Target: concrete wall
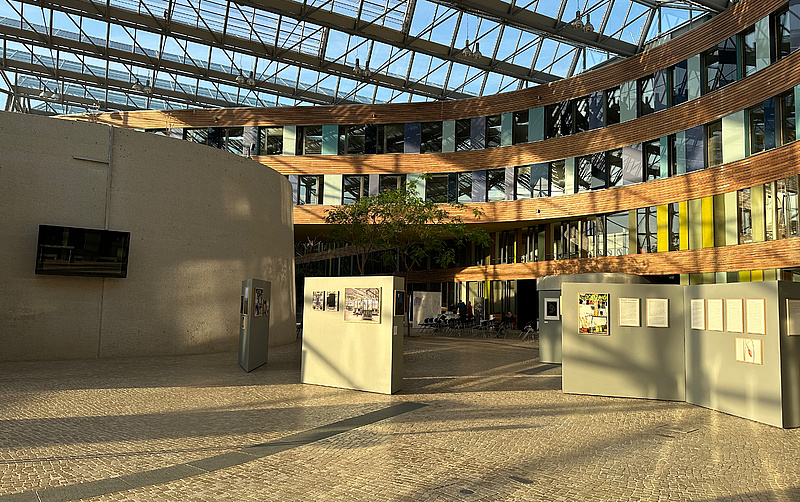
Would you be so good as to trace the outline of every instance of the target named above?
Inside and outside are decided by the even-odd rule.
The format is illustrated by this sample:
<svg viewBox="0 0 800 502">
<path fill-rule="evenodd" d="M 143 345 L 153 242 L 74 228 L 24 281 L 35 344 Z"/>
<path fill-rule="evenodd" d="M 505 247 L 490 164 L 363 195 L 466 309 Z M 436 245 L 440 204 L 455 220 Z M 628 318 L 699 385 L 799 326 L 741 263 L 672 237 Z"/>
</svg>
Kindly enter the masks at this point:
<svg viewBox="0 0 800 502">
<path fill-rule="evenodd" d="M 403 332 L 403 316 L 393 316 L 394 290 L 404 290 L 403 278 L 388 276 L 368 276 L 364 277 L 326 277 L 306 278 L 304 288 L 303 339 L 301 381 L 305 383 L 360 390 L 389 394 L 399 391 L 402 385 Z M 345 321 L 345 288 L 367 288 L 381 288 L 380 323 Z M 312 295 L 314 291 L 339 291 L 339 311 L 312 310 Z"/>
<path fill-rule="evenodd" d="M 233 350 L 237 347 L 240 283 L 250 277 L 272 281 L 271 344 L 286 343 L 295 339 L 293 228 L 290 184 L 282 175 L 251 160 L 208 147 L 155 135 L 101 125 L 0 112 L 0 215 L 0 306 L 0 360 L 58 359 L 193 353 Z M 122 279 L 46 276 L 34 274 L 39 223 L 103 229 L 107 219 L 107 229 L 131 232 L 128 278 Z"/>
<path fill-rule="evenodd" d="M 606 284 L 564 283 L 562 287 L 562 386 L 564 392 L 573 393 L 683 401 L 685 397 L 684 328 L 684 314 L 683 287 L 679 285 Z M 609 336 L 579 334 L 578 297 L 579 293 L 609 293 Z M 646 298 L 666 298 L 669 302 L 669 327 L 647 327 Z M 619 301 L 621 297 L 640 299 L 640 327 L 619 327 Z"/>
<path fill-rule="evenodd" d="M 796 337 L 784 337 L 786 320 L 785 313 L 779 317 L 779 304 L 786 304 L 778 298 L 778 281 L 687 286 L 686 291 L 686 346 L 687 402 L 776 426 L 794 427 L 799 424 L 784 425 L 783 415 L 781 375 L 781 343 L 787 345 L 784 356 L 787 374 L 793 376 L 796 383 L 799 369 Z M 766 335 L 747 333 L 746 312 L 745 316 L 744 333 L 731 332 L 728 325 L 726 299 L 742 299 L 745 307 L 747 299 L 765 299 L 765 313 Z M 691 330 L 690 303 L 691 299 L 723 299 L 723 331 Z M 736 361 L 735 338 L 761 339 L 763 365 Z M 800 288 L 786 283 L 785 288 L 795 291 L 794 298 L 800 298 Z M 794 387 L 795 394 L 800 387 Z"/>
</svg>

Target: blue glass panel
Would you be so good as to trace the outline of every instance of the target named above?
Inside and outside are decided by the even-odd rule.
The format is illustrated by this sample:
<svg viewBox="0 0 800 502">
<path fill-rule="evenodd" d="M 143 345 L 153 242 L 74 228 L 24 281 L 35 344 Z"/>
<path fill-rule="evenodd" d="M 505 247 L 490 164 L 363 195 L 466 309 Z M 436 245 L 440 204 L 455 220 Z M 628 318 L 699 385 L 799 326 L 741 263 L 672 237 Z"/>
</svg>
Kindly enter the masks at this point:
<svg viewBox="0 0 800 502">
<path fill-rule="evenodd" d="M 764 135 L 765 149 L 768 150 L 776 147 L 776 113 L 775 98 L 770 98 L 764 101 Z"/>
<path fill-rule="evenodd" d="M 420 147 L 421 127 L 419 122 L 406 122 L 404 128 L 404 153 L 409 154 L 420 153 Z"/>
<path fill-rule="evenodd" d="M 654 94 L 653 107 L 655 112 L 657 112 L 668 108 L 669 104 L 668 70 L 666 69 L 655 71 L 654 76 Z"/>
<path fill-rule="evenodd" d="M 375 154 L 377 145 L 377 125 L 373 124 L 367 124 L 365 127 L 365 154 Z"/>
<path fill-rule="evenodd" d="M 605 125 L 604 120 L 604 95 L 603 91 L 592 93 L 589 97 L 589 129 L 592 130 L 601 128 Z"/>
<path fill-rule="evenodd" d="M 473 117 L 471 120 L 471 142 L 473 150 L 486 149 L 486 136 L 485 132 L 486 128 L 486 117 Z"/>
<path fill-rule="evenodd" d="M 486 170 L 478 170 L 472 172 L 472 202 L 486 202 Z"/>
<path fill-rule="evenodd" d="M 704 169 L 705 165 L 704 130 L 704 126 L 701 125 L 685 130 L 685 152 L 686 172 L 688 173 Z"/>
</svg>

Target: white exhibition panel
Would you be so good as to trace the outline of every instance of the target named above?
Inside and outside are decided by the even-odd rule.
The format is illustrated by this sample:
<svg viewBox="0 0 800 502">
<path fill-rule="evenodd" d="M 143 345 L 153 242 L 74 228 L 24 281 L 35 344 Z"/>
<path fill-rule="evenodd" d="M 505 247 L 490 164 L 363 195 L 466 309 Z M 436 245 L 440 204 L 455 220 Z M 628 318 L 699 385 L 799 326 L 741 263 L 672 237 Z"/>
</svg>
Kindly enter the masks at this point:
<svg viewBox="0 0 800 502">
<path fill-rule="evenodd" d="M 442 292 L 435 292 L 413 291 L 412 308 L 413 320 L 415 328 L 427 318 L 441 315 L 442 296 Z"/>
<path fill-rule="evenodd" d="M 390 394 L 400 390 L 402 382 L 403 314 L 394 315 L 395 291 L 404 291 L 404 283 L 402 278 L 390 276 L 362 276 L 358 277 L 310 277 L 305 279 L 303 319 L 303 337 L 301 382 L 305 383 Z M 347 289 L 379 288 L 380 292 L 379 317 L 372 312 L 367 315 L 358 316 L 346 307 L 346 293 Z M 330 293 L 338 294 L 338 308 L 332 308 L 327 300 Z M 321 305 L 313 296 L 325 292 Z"/>
</svg>

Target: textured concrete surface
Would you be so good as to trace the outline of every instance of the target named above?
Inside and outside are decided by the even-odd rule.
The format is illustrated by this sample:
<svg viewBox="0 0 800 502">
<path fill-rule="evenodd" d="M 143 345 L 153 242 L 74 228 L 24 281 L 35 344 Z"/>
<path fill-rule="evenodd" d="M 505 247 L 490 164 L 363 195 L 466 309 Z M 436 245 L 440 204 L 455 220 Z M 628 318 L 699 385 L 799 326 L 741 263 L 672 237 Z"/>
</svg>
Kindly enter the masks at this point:
<svg viewBox="0 0 800 502">
<path fill-rule="evenodd" d="M 188 356 L 0 364 L 0 500 L 50 500 L 60 493 L 81 498 L 90 488 L 107 487 L 107 493 L 80 500 L 239 501 L 247 500 L 482 501 L 627 501 L 631 500 L 756 501 L 800 501 L 800 430 L 784 430 L 683 403 L 568 395 L 560 391 L 560 366 L 539 364 L 535 343 L 493 339 L 406 338 L 404 391 L 394 396 L 299 384 L 300 343 L 272 348 L 269 364 L 247 375 L 238 368 L 235 353 Z M 404 403 L 426 404 L 374 422 L 360 417 Z M 265 443 L 282 447 L 249 461 L 242 452 Z M 330 430 L 331 423 L 351 424 L 336 434 L 316 436 L 308 431 Z M 136 481 L 139 487 L 126 489 L 118 480 Z M 59 492 L 52 488 L 72 486 Z"/>
<path fill-rule="evenodd" d="M 0 111 L 0 302 L 0 360 L 11 361 L 208 353 L 237 350 L 241 281 L 251 277 L 272 281 L 270 338 L 275 346 L 295 340 L 294 249 L 291 185 L 284 176 L 252 160 L 209 147 L 126 129 L 112 131 L 108 126 Z M 39 224 L 118 230 L 132 233 L 127 278 L 117 279 L 34 275 Z"/>
</svg>

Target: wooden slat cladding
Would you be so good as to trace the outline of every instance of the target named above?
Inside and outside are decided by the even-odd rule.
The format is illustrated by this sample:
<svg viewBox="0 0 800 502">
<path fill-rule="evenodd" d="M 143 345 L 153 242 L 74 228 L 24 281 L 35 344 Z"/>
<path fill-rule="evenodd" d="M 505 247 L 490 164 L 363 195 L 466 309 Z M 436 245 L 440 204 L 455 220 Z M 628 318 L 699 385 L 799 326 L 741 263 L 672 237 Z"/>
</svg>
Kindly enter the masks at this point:
<svg viewBox="0 0 800 502">
<path fill-rule="evenodd" d="M 460 217 L 467 223 L 495 223 L 521 221 L 542 221 L 564 218 L 572 218 L 691 200 L 730 192 L 754 186 L 800 173 L 800 142 L 794 142 L 788 145 L 761 153 L 732 163 L 684 175 L 616 188 L 555 197 L 468 204 L 464 209 L 450 209 L 451 213 Z M 325 212 L 333 206 L 314 205 L 303 205 L 294 207 L 294 225 L 324 224 Z M 474 219 L 472 209 L 478 209 L 485 214 L 479 221 Z"/>
<path fill-rule="evenodd" d="M 545 162 L 580 156 L 630 145 L 654 139 L 708 123 L 725 115 L 742 110 L 783 92 L 800 83 L 800 50 L 790 56 L 753 75 L 700 98 L 638 119 L 579 134 L 537 142 L 497 148 L 449 153 L 421 154 L 281 156 L 264 156 L 255 158 L 260 162 L 284 174 L 424 173 L 465 171 Z"/>
<path fill-rule="evenodd" d="M 554 103 L 613 87 L 678 63 L 741 31 L 786 4 L 786 0 L 742 0 L 735 5 L 703 25 L 669 42 L 638 55 L 590 72 L 548 84 L 527 89 L 483 97 L 444 102 L 373 105 L 317 106 L 193 110 L 122 112 L 71 116 L 65 118 L 94 121 L 130 128 L 196 127 L 258 125 L 350 124 L 434 121 L 474 117 L 503 113 Z"/>
<path fill-rule="evenodd" d="M 693 250 L 582 259 L 560 260 L 422 271 L 411 273 L 409 282 L 423 283 L 438 282 L 533 279 L 541 276 L 586 273 L 627 273 L 641 275 L 663 275 L 752 270 L 755 266 L 761 269 L 770 269 L 800 266 L 800 237 L 776 241 Z"/>
</svg>

